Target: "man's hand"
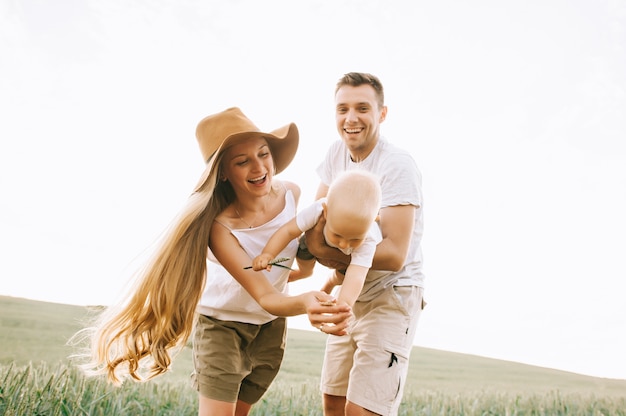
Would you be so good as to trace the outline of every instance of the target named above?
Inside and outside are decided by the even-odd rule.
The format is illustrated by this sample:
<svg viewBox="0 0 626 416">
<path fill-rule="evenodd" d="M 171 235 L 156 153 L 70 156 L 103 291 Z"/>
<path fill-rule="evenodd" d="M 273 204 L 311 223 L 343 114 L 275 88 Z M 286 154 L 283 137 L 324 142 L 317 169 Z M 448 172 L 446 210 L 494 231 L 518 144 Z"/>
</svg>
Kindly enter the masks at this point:
<svg viewBox="0 0 626 416">
<path fill-rule="evenodd" d="M 306 244 L 310 253 L 315 256 L 319 263 L 329 268 L 336 269 L 346 269 L 350 261 L 350 256 L 345 255 L 338 249 L 328 246 L 325 241 L 323 233 L 325 222 L 325 218 L 321 216 L 316 225 L 305 233 Z"/>
<path fill-rule="evenodd" d="M 292 282 L 311 276 L 313 272 L 316 261 L 314 257 L 309 260 L 304 260 L 300 258 L 296 257 L 296 261 L 298 268 L 291 271 L 289 275 L 288 282 Z"/>
<path fill-rule="evenodd" d="M 342 284 L 345 277 L 345 270 L 342 274 L 338 270 L 334 270 L 320 290 L 326 293 L 331 294 L 333 289 L 337 286 Z"/>
</svg>

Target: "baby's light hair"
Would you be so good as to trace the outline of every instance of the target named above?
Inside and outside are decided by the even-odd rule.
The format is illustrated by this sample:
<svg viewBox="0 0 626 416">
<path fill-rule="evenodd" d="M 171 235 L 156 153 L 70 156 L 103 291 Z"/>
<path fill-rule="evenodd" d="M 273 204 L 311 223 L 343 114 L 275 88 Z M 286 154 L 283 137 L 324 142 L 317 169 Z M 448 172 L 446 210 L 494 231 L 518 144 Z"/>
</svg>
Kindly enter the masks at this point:
<svg viewBox="0 0 626 416">
<path fill-rule="evenodd" d="M 380 208 L 381 203 L 382 193 L 378 177 L 370 172 L 362 170 L 352 170 L 341 173 L 331 184 L 327 194 L 327 199 L 328 215 L 339 214 L 344 215 L 348 215 L 352 218 L 361 219 L 366 219 L 374 221 Z"/>
</svg>

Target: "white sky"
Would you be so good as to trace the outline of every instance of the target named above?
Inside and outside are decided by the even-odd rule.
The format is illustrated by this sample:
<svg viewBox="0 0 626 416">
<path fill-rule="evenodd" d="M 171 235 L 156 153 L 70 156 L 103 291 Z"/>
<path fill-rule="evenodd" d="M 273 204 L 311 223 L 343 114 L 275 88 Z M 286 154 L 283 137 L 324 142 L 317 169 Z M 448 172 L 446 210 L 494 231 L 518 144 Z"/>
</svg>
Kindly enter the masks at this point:
<svg viewBox="0 0 626 416">
<path fill-rule="evenodd" d="M 336 80 L 347 71 L 368 71 L 381 77 L 390 113 L 382 128 L 385 137 L 411 150 L 423 174 L 426 228 L 423 242 L 428 306 L 421 319 L 415 345 L 510 360 L 597 376 L 626 379 L 626 265 L 626 145 L 626 3 L 619 1 L 374 1 L 254 1 L 0 0 L 0 294 L 73 304 L 108 304 L 115 300 L 143 254 L 185 202 L 204 166 L 193 135 L 199 119 L 236 104 L 262 129 L 271 130 L 294 120 L 301 130 L 301 145 L 295 161 L 280 177 L 298 182 L 303 190 L 302 206 L 312 201 L 318 182 L 314 170 L 329 144 L 338 137 L 334 126 L 333 90 Z M 320 276 L 293 286 L 293 292 L 318 288 Z M 293 327 L 307 327 L 305 319 L 291 319 Z"/>
</svg>

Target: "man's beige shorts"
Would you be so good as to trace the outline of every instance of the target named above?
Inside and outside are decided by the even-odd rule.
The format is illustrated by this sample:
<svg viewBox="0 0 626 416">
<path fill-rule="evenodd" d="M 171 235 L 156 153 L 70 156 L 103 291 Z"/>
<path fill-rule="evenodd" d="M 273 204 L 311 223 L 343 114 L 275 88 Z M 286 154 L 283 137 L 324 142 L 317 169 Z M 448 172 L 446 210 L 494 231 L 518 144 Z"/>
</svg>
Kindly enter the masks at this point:
<svg viewBox="0 0 626 416">
<path fill-rule="evenodd" d="M 321 389 L 323 393 L 338 396 L 346 396 L 347 400 L 376 413 L 383 415 L 393 415 L 397 413 L 401 400 L 416 328 L 423 306 L 423 288 L 412 286 L 390 287 L 370 302 L 356 302 L 353 309 L 355 317 L 348 336 L 328 336 L 321 380 Z"/>
</svg>

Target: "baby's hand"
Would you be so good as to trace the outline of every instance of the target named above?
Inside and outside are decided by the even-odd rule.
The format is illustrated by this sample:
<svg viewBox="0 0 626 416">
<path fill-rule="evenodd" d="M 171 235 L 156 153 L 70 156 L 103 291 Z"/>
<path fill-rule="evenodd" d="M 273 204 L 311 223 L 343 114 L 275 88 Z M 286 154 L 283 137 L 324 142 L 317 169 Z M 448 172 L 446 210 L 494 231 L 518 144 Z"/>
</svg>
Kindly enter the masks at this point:
<svg viewBox="0 0 626 416">
<path fill-rule="evenodd" d="M 272 266 L 272 265 L 268 263 L 273 259 L 272 255 L 266 253 L 262 253 L 262 254 L 254 258 L 252 264 L 253 270 L 257 271 L 264 270 L 270 270 Z"/>
</svg>

